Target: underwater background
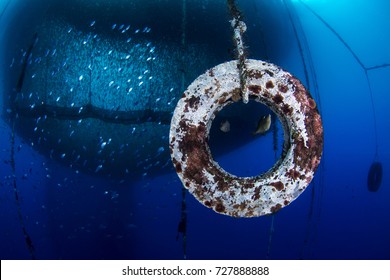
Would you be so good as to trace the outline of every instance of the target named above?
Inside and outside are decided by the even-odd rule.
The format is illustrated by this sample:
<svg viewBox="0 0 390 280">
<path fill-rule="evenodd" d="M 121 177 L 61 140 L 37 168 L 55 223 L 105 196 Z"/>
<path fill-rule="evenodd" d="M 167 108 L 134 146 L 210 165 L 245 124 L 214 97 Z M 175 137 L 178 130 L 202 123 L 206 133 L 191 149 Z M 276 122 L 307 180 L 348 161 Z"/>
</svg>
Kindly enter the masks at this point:
<svg viewBox="0 0 390 280">
<path fill-rule="evenodd" d="M 218 214 L 202 205 L 183 188 L 170 159 L 168 142 L 170 121 L 174 109 L 183 92 L 197 77 L 216 65 L 236 58 L 232 38 L 231 17 L 225 0 L 71 0 L 66 2 L 53 0 L 0 0 L 0 133 L 0 259 L 339 259 L 390 259 L 389 149 L 386 144 L 390 136 L 389 93 L 390 61 L 390 2 L 385 0 L 236 0 L 248 29 L 244 37 L 249 58 L 263 60 L 276 64 L 297 77 L 310 91 L 321 114 L 324 130 L 324 148 L 321 163 L 311 184 L 294 202 L 273 215 L 254 218 L 234 218 Z M 217 115 L 210 132 L 210 147 L 215 159 L 225 170 L 240 176 L 253 176 L 269 170 L 280 156 L 283 143 L 283 130 L 275 115 L 265 106 L 250 103 L 233 105 Z M 252 136 L 260 116 L 272 114 L 271 128 L 265 135 Z M 219 126 L 227 119 L 231 130 L 223 133 Z"/>
</svg>

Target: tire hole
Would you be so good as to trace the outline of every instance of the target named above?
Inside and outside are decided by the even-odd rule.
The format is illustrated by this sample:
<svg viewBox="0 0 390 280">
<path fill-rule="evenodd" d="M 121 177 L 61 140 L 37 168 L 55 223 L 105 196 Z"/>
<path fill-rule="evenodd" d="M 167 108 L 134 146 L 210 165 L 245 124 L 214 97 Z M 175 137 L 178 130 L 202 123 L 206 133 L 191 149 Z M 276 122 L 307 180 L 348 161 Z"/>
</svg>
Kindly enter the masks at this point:
<svg viewBox="0 0 390 280">
<path fill-rule="evenodd" d="M 209 136 L 209 146 L 214 160 L 226 171 L 234 175 L 242 177 L 247 177 L 256 176 L 266 172 L 274 165 L 281 155 L 283 143 L 283 130 L 280 121 L 274 112 L 265 105 L 259 102 L 254 101 L 250 101 L 247 105 L 242 102 L 238 102 L 228 105 L 218 112 L 211 126 Z M 263 133 L 254 135 L 260 121 L 264 129 L 266 129 L 266 117 L 270 114 L 271 122 L 269 129 Z"/>
</svg>

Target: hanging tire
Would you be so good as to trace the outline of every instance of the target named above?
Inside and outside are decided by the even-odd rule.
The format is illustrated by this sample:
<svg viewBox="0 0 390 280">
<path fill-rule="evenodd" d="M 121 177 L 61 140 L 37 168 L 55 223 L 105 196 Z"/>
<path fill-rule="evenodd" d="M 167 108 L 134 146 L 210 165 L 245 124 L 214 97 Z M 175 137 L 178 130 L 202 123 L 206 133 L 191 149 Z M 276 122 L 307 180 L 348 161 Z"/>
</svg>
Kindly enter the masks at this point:
<svg viewBox="0 0 390 280">
<path fill-rule="evenodd" d="M 285 137 L 282 156 L 269 171 L 263 174 L 253 177 L 237 177 L 225 171 L 213 159 L 208 144 L 209 132 L 213 119 L 218 112 L 227 105 L 237 101 L 241 98 L 239 74 L 236 61 L 227 62 L 216 66 L 197 78 L 188 88 L 178 103 L 171 122 L 170 133 L 170 150 L 173 163 L 177 173 L 185 187 L 204 205 L 219 213 L 237 217 L 254 217 L 274 213 L 288 205 L 302 193 L 311 181 L 320 162 L 323 144 L 323 131 L 321 119 L 315 102 L 299 80 L 275 65 L 257 60 L 246 60 L 247 76 L 246 84 L 250 99 L 264 104 L 274 111 L 283 125 Z"/>
</svg>

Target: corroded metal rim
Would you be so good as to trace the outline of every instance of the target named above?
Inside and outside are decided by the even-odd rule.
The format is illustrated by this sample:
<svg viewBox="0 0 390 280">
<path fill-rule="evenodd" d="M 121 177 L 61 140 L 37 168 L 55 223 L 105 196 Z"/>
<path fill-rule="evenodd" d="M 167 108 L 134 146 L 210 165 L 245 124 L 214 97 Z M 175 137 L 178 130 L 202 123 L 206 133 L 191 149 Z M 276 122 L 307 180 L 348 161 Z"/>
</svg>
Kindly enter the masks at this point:
<svg viewBox="0 0 390 280">
<path fill-rule="evenodd" d="M 174 166 L 183 184 L 201 203 L 219 213 L 237 217 L 254 217 L 273 213 L 288 205 L 302 193 L 311 181 L 320 162 L 323 144 L 323 131 L 321 119 L 315 102 L 300 81 L 287 72 L 272 64 L 256 60 L 247 60 L 247 90 L 250 98 L 267 105 L 277 114 L 283 125 L 285 138 L 284 143 L 284 150 L 280 159 L 271 169 L 264 174 L 253 177 L 237 177 L 225 171 L 213 160 L 208 144 L 208 137 L 210 128 L 216 113 L 225 106 L 241 98 L 239 72 L 237 66 L 237 61 L 230 61 L 216 66 L 197 78 L 188 88 L 178 103 L 171 122 L 170 133 L 170 150 Z"/>
</svg>

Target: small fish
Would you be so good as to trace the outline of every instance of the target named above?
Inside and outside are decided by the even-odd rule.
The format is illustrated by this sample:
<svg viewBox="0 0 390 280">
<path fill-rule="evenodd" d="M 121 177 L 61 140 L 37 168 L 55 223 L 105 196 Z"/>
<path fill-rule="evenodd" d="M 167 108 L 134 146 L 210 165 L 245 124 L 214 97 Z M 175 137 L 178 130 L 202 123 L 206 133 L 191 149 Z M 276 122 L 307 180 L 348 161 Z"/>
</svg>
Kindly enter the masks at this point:
<svg viewBox="0 0 390 280">
<path fill-rule="evenodd" d="M 223 121 L 222 121 L 220 125 L 220 127 L 219 127 L 222 132 L 226 133 L 230 131 L 230 122 L 227 120 Z"/>
<path fill-rule="evenodd" d="M 266 116 L 262 116 L 259 121 L 256 130 L 251 134 L 255 135 L 259 134 L 263 134 L 267 132 L 270 128 L 271 122 L 271 115 L 269 114 Z"/>
<path fill-rule="evenodd" d="M 102 165 L 98 165 L 95 171 L 95 173 L 99 172 L 103 167 Z"/>
</svg>

